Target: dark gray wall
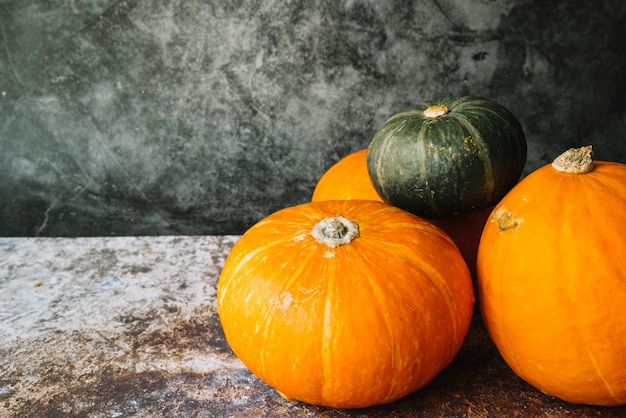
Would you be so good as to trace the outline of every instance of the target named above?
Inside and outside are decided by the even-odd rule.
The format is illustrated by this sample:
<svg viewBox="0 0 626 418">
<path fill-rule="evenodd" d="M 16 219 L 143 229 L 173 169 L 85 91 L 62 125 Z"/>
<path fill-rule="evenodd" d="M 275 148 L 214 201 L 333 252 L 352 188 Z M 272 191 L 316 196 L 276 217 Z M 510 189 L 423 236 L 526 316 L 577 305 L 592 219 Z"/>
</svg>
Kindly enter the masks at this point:
<svg viewBox="0 0 626 418">
<path fill-rule="evenodd" d="M 381 122 L 407 105 L 440 97 L 469 94 L 489 97 L 509 107 L 523 124 L 529 141 L 529 159 L 526 172 L 546 163 L 566 147 L 593 144 L 597 158 L 626 162 L 625 135 L 626 3 L 621 0 L 605 1 L 452 0 L 246 1 L 186 0 L 0 0 L 0 235 L 50 236 L 164 234 L 237 234 L 278 208 L 307 201 L 318 178 L 330 165 L 349 152 L 365 147 Z"/>
</svg>

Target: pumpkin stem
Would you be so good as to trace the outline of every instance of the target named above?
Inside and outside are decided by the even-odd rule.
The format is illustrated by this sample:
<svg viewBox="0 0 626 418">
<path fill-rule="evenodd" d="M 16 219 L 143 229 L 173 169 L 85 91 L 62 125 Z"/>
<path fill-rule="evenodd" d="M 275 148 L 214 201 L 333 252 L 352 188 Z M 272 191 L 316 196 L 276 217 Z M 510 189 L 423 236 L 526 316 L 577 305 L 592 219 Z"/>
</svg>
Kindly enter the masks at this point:
<svg viewBox="0 0 626 418">
<path fill-rule="evenodd" d="M 359 229 L 358 224 L 341 216 L 330 218 L 326 218 L 317 223 L 313 228 L 311 232 L 313 236 L 319 243 L 324 244 L 332 248 L 335 248 L 341 245 L 350 243 L 351 241 L 359 236 Z"/>
<path fill-rule="evenodd" d="M 579 148 L 571 148 L 560 155 L 552 162 L 552 167 L 558 171 L 563 173 L 574 174 L 582 174 L 587 173 L 593 170 L 594 166 L 592 158 L 592 146 L 591 145 Z"/>
<path fill-rule="evenodd" d="M 428 118 L 435 118 L 447 114 L 449 111 L 448 107 L 444 105 L 432 105 L 423 111 L 423 115 Z"/>
</svg>

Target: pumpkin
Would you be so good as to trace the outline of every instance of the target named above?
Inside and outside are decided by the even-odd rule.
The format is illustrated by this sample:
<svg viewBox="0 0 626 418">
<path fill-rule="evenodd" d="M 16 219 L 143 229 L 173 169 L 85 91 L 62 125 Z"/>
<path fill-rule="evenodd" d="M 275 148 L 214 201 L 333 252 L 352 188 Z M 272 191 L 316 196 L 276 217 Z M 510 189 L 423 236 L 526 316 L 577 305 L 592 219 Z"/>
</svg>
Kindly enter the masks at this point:
<svg viewBox="0 0 626 418">
<path fill-rule="evenodd" d="M 468 270 L 457 248 L 447 235 L 429 222 L 383 202 L 350 200 L 305 203 L 279 210 L 252 226 L 233 247 L 226 260 L 218 282 L 217 308 L 226 339 L 235 354 L 260 379 L 276 389 L 283 397 L 308 403 L 340 408 L 356 408 L 392 402 L 426 385 L 455 357 L 467 333 L 473 311 L 474 294 Z"/>
<path fill-rule="evenodd" d="M 445 217 L 428 220 L 437 226 L 447 233 L 457 245 L 470 271 L 472 277 L 476 277 L 476 261 L 478 248 L 483 228 L 493 208 L 492 206 L 487 208 L 462 214 L 445 216 Z"/>
<path fill-rule="evenodd" d="M 382 200 L 372 185 L 367 168 L 367 149 L 363 149 L 347 155 L 329 168 L 321 177 L 315 187 L 311 201 L 360 199 L 361 200 Z M 475 277 L 475 268 L 478 246 L 483 227 L 493 207 L 486 208 L 464 214 L 452 215 L 429 220 L 445 231 L 457 245 L 467 264 L 473 277 Z"/>
<path fill-rule="evenodd" d="M 612 162 L 593 161 L 590 147 L 569 150 L 547 165 L 528 175 L 504 197 L 491 214 L 481 237 L 477 259 L 477 284 L 480 308 L 486 328 L 505 361 L 516 374 L 545 393 L 573 403 L 600 405 L 618 405 L 626 403 L 626 266 L 623 260 L 626 250 L 626 165 Z"/>
<path fill-rule="evenodd" d="M 314 189 L 311 201 L 336 200 L 369 200 L 382 201 L 382 200 L 372 185 L 368 174 L 366 160 L 367 149 L 363 149 L 347 155 L 331 166 L 319 179 Z"/>
<path fill-rule="evenodd" d="M 463 96 L 421 103 L 398 112 L 385 121 L 375 134 L 368 148 L 367 164 L 372 184 L 384 201 L 425 218 L 434 218 L 480 210 L 494 205 L 514 186 L 521 176 L 527 158 L 527 145 L 522 127 L 513 114 L 503 106 L 493 101 L 479 97 Z"/>
</svg>

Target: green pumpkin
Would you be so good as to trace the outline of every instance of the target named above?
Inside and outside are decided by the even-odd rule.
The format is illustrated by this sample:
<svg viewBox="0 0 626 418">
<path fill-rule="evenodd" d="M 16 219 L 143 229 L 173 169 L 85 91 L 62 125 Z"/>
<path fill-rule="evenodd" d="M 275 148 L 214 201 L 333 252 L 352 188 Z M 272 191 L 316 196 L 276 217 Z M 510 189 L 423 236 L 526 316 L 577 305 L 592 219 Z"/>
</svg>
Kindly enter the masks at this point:
<svg viewBox="0 0 626 418">
<path fill-rule="evenodd" d="M 496 102 L 478 97 L 464 96 L 421 103 L 396 113 L 381 126 L 368 147 L 367 164 L 371 182 L 381 197 L 388 203 L 425 218 L 436 218 L 476 211 L 496 204 L 520 179 L 527 157 L 527 145 L 523 130 L 519 122 L 511 112 Z"/>
</svg>

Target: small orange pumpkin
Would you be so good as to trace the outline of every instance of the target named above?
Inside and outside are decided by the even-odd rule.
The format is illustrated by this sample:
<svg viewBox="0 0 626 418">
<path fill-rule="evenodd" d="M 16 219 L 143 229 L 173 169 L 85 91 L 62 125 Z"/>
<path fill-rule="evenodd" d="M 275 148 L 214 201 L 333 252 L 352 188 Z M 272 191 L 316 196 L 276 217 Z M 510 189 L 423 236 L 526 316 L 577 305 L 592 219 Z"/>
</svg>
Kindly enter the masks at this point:
<svg viewBox="0 0 626 418">
<path fill-rule="evenodd" d="M 457 245 L 467 264 L 472 277 L 476 277 L 476 261 L 479 243 L 484 226 L 493 208 L 489 207 L 472 212 L 462 214 L 452 215 L 441 218 L 429 219 L 430 223 L 431 222 L 449 234 L 449 235 Z"/>
<path fill-rule="evenodd" d="M 371 183 L 367 167 L 366 160 L 367 149 L 363 149 L 347 155 L 331 166 L 321 177 L 315 187 L 311 201 L 338 200 L 369 200 L 382 201 L 382 200 Z"/>
<path fill-rule="evenodd" d="M 455 357 L 468 331 L 473 309 L 473 289 L 468 270 L 457 248 L 446 234 L 427 221 L 383 202 L 344 200 L 308 203 L 279 210 L 250 228 L 234 246 L 226 261 L 218 282 L 217 307 L 226 338 L 234 352 L 253 373 L 285 397 L 313 404 L 342 408 L 356 408 L 391 402 L 426 385 Z"/>
<path fill-rule="evenodd" d="M 567 151 L 554 161 L 530 174 L 511 190 L 496 207 L 486 225 L 480 242 L 477 260 L 479 302 L 483 318 L 490 335 L 505 360 L 516 374 L 545 393 L 573 403 L 600 405 L 626 405 L 626 265 L 623 260 L 626 253 L 626 164 L 591 160 L 591 146 Z"/>
<path fill-rule="evenodd" d="M 376 191 L 370 180 L 366 158 L 368 149 L 363 149 L 347 155 L 329 168 L 322 176 L 318 182 L 313 192 L 312 201 L 355 199 L 383 201 Z M 475 268 L 478 246 L 483 227 L 493 207 L 488 207 L 477 211 L 428 220 L 447 232 L 459 248 L 474 278 L 475 276 Z"/>
</svg>

